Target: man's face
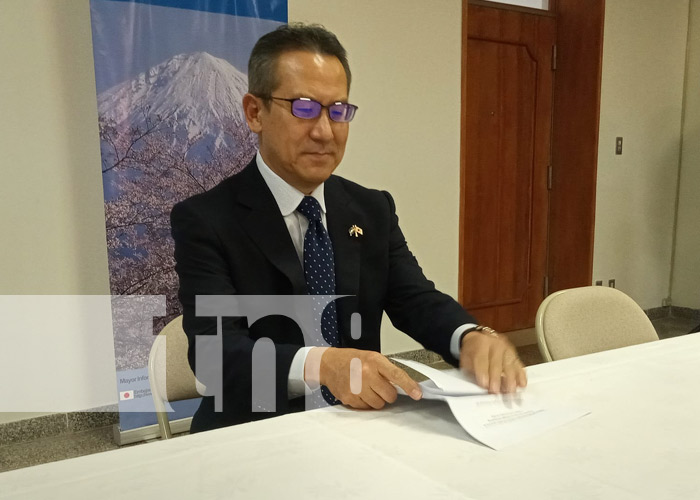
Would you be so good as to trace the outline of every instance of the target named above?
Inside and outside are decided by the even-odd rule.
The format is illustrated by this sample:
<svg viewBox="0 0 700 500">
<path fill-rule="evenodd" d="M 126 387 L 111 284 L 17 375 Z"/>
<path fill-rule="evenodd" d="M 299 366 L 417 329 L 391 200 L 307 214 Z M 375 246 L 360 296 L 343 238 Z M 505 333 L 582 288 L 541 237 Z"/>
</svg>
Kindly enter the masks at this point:
<svg viewBox="0 0 700 500">
<path fill-rule="evenodd" d="M 330 120 L 327 109 L 323 109 L 318 117 L 311 119 L 297 118 L 291 114 L 291 102 L 271 100 L 266 107 L 261 100 L 249 94 L 243 99 L 250 128 L 259 135 L 260 152 L 267 165 L 290 185 L 307 194 L 312 191 L 329 177 L 343 158 L 348 134 L 349 123 L 341 123 Z M 347 82 L 343 66 L 335 56 L 328 56 L 305 51 L 293 51 L 280 55 L 277 64 L 277 79 L 280 85 L 273 93 L 274 97 L 289 98 L 306 97 L 327 105 L 340 101 L 346 102 L 348 98 Z"/>
</svg>

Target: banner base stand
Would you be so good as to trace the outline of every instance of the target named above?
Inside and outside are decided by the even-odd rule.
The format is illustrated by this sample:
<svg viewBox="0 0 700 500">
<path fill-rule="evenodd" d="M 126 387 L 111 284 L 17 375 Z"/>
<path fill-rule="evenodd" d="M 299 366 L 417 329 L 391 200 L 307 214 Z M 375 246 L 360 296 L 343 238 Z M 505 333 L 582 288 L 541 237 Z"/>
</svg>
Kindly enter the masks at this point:
<svg viewBox="0 0 700 500">
<path fill-rule="evenodd" d="M 113 430 L 114 442 L 119 446 L 145 441 L 160 439 L 161 435 L 160 430 L 157 424 L 124 431 L 120 429 L 119 424 L 113 424 Z M 189 431 L 191 426 L 192 417 L 188 417 L 182 419 L 171 421 L 170 424 L 173 435 Z"/>
</svg>

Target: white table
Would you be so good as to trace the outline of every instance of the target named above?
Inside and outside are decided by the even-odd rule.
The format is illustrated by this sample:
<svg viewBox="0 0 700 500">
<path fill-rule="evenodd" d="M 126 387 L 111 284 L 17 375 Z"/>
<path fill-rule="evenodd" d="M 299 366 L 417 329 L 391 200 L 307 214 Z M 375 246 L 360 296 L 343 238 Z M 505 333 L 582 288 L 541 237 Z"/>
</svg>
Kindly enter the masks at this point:
<svg viewBox="0 0 700 500">
<path fill-rule="evenodd" d="M 562 403 L 591 410 L 592 414 L 542 435 L 497 452 L 471 441 L 458 425 L 444 403 L 404 400 L 380 412 L 354 412 L 314 411 L 58 462 L 0 474 L 0 498 L 47 499 L 117 498 L 121 499 L 298 498 L 456 498 L 520 500 L 529 499 L 700 499 L 700 334 L 696 334 L 537 366 L 529 368 L 530 385 L 527 390 L 548 397 L 557 397 Z"/>
</svg>

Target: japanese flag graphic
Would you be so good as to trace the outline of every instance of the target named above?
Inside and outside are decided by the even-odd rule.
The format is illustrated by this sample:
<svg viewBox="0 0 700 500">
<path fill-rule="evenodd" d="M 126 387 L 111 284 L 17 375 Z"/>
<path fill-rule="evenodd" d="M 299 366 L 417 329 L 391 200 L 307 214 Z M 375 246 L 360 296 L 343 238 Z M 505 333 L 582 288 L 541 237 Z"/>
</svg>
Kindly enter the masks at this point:
<svg viewBox="0 0 700 500">
<path fill-rule="evenodd" d="M 119 393 L 121 402 L 122 401 L 135 399 L 134 398 L 133 390 L 127 390 L 129 391 L 124 391 Z"/>
</svg>

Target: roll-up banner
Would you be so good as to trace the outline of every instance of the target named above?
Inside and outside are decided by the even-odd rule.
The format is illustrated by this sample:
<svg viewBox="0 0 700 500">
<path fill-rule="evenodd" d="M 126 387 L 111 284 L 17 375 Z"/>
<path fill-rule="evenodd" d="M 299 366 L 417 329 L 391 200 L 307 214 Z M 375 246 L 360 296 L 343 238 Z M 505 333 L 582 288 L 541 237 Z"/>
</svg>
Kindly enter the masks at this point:
<svg viewBox="0 0 700 500">
<path fill-rule="evenodd" d="M 246 165 L 256 152 L 256 138 L 247 127 L 242 108 L 242 97 L 247 91 L 247 59 L 258 37 L 287 21 L 287 0 L 90 0 L 91 12 L 110 281 L 121 433 L 156 424 L 148 377 L 148 357 L 154 337 L 168 321 L 180 314 L 169 215 L 174 203 L 211 188 Z M 172 403 L 171 421 L 193 415 L 199 400 Z"/>
</svg>

